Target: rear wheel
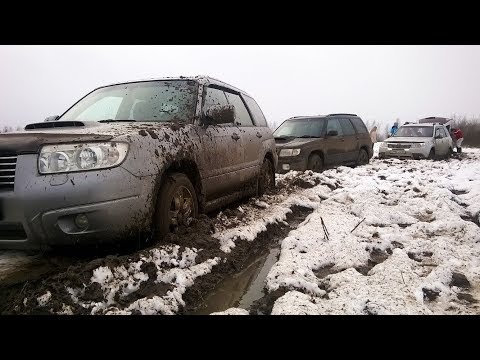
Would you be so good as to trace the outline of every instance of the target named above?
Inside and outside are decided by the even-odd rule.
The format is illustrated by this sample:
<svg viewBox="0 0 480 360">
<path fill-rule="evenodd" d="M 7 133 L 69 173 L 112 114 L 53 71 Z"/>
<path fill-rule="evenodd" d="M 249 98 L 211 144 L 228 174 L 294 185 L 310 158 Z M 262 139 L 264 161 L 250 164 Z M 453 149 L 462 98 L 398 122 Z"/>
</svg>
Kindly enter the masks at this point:
<svg viewBox="0 0 480 360">
<path fill-rule="evenodd" d="M 157 200 L 156 211 L 154 221 L 154 227 L 156 239 L 158 240 L 170 232 L 175 232 L 178 227 L 183 226 L 188 226 L 194 217 L 198 217 L 198 205 L 196 193 L 194 188 L 187 176 L 181 173 L 168 174 L 159 192 Z"/>
<path fill-rule="evenodd" d="M 367 151 L 364 149 L 360 149 L 359 156 L 358 155 L 357 165 L 365 165 L 369 163 L 369 159 Z"/>
<path fill-rule="evenodd" d="M 453 149 L 451 148 L 449 148 L 447 153 L 446 155 L 446 159 L 449 159 L 453 154 Z"/>
<path fill-rule="evenodd" d="M 274 188 L 275 184 L 275 171 L 271 162 L 268 158 L 265 158 L 263 162 L 258 180 L 258 195 L 261 196 L 269 190 Z"/>
<path fill-rule="evenodd" d="M 430 151 L 429 156 L 428 154 L 428 159 L 433 160 L 435 159 L 435 151 L 433 147 Z"/>
<path fill-rule="evenodd" d="M 312 154 L 309 159 L 308 162 L 307 169 L 319 173 L 323 171 L 323 160 L 320 155 L 316 154 Z"/>
</svg>

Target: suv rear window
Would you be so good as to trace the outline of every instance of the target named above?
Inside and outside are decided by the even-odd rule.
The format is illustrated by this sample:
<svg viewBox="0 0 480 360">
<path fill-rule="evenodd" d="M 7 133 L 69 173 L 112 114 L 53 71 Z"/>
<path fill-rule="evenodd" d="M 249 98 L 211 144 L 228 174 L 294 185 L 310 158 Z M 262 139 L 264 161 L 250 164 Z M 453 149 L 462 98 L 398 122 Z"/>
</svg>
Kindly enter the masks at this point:
<svg viewBox="0 0 480 360">
<path fill-rule="evenodd" d="M 358 134 L 364 134 L 368 133 L 368 131 L 365 125 L 361 119 L 357 117 L 352 117 L 350 119 L 354 126 Z"/>
<path fill-rule="evenodd" d="M 245 105 L 239 95 L 227 92 L 224 92 L 227 98 L 229 103 L 234 106 L 235 110 L 235 119 L 236 125 L 241 126 L 253 126 L 253 123 L 251 119 L 248 111 Z"/>
<path fill-rule="evenodd" d="M 357 134 L 356 133 L 355 130 L 352 124 L 348 118 L 342 118 L 341 120 L 340 118 L 340 123 L 343 130 L 344 135 L 348 136 Z"/>
<path fill-rule="evenodd" d="M 267 127 L 267 123 L 264 115 L 260 108 L 254 99 L 253 99 L 248 96 L 242 94 L 243 99 L 245 100 L 256 125 L 257 126 L 263 127 Z"/>
</svg>

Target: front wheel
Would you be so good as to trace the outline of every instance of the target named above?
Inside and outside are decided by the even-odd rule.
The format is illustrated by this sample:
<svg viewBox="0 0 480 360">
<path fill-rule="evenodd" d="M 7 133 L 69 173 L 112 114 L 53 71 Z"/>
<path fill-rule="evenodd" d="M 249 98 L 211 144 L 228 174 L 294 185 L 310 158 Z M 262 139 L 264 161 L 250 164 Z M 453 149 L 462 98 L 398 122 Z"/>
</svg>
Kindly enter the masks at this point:
<svg viewBox="0 0 480 360">
<path fill-rule="evenodd" d="M 263 162 L 258 180 L 258 184 L 257 189 L 258 196 L 262 196 L 269 190 L 273 189 L 275 186 L 275 171 L 273 165 L 269 159 L 265 158 Z"/>
<path fill-rule="evenodd" d="M 429 153 L 428 158 L 430 160 L 434 160 L 435 158 L 435 150 L 432 148 Z"/>
<path fill-rule="evenodd" d="M 311 155 L 308 161 L 307 168 L 309 170 L 319 173 L 323 171 L 323 159 L 318 154 L 314 154 L 312 155 Z"/>
<path fill-rule="evenodd" d="M 164 237 L 168 232 L 175 232 L 178 227 L 183 226 L 188 226 L 193 218 L 198 217 L 198 205 L 196 193 L 194 188 L 187 176 L 181 173 L 168 174 L 158 194 L 154 223 L 155 236 L 157 240 Z"/>
<path fill-rule="evenodd" d="M 369 163 L 369 159 L 367 151 L 364 149 L 360 149 L 359 155 L 357 161 L 357 165 L 365 165 Z"/>
</svg>

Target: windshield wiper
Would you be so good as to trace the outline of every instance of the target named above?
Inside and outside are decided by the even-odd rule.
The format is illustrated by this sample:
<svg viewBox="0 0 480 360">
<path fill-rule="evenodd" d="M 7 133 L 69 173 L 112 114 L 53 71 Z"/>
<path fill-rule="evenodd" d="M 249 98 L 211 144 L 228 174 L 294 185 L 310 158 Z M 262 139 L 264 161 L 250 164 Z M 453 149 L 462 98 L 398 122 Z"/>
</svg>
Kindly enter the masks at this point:
<svg viewBox="0 0 480 360">
<path fill-rule="evenodd" d="M 98 120 L 98 122 L 103 123 L 120 122 L 136 122 L 135 120 L 123 119 L 113 120 L 115 119 L 107 119 L 103 120 Z"/>
<path fill-rule="evenodd" d="M 304 135 L 297 137 L 298 138 L 320 138 L 320 136 L 308 135 Z"/>
</svg>

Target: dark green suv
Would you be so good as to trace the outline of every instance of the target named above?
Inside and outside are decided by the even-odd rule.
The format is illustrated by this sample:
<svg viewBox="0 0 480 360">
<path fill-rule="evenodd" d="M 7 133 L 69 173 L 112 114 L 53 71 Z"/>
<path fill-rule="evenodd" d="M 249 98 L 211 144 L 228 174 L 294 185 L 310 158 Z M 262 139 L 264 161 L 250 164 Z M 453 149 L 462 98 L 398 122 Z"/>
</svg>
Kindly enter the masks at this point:
<svg viewBox="0 0 480 360">
<path fill-rule="evenodd" d="M 372 143 L 367 129 L 361 118 L 353 114 L 329 114 L 331 115 L 294 117 L 286 120 L 275 130 L 274 135 L 279 159 L 277 169 L 277 173 L 284 173 L 293 170 L 301 171 L 310 170 L 321 172 L 324 168 L 339 165 L 358 165 L 367 164 L 373 155 Z"/>
</svg>

